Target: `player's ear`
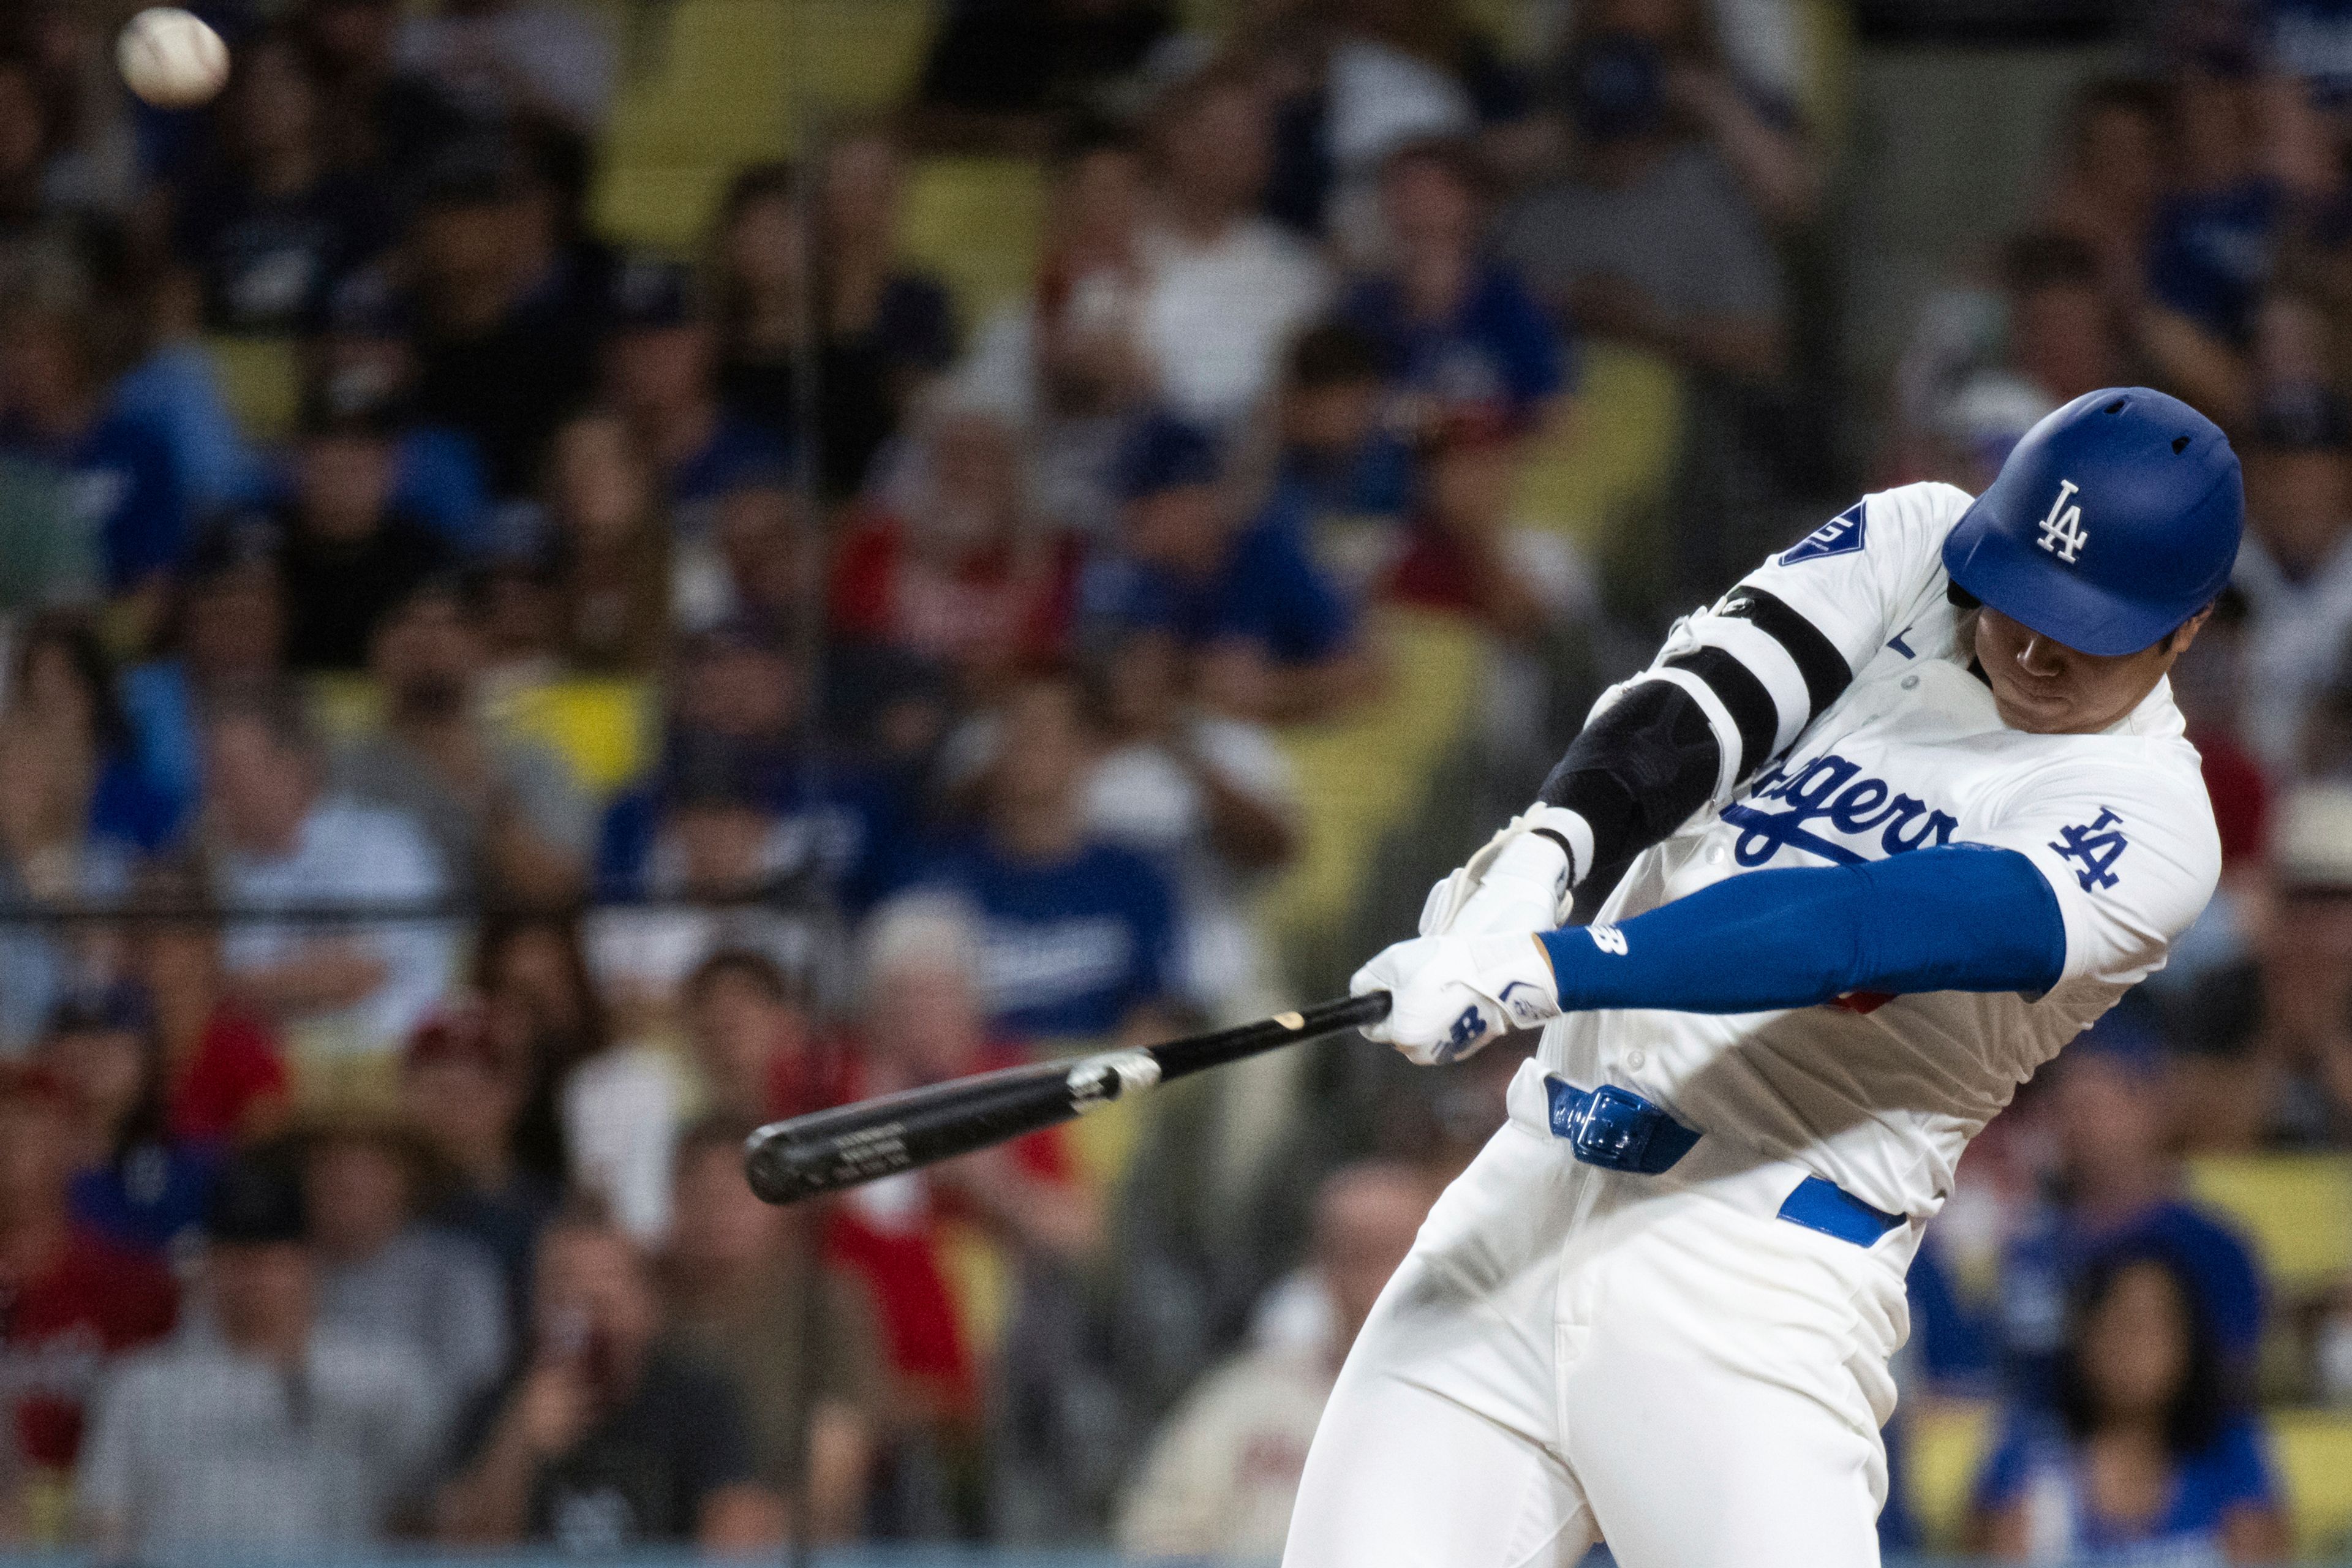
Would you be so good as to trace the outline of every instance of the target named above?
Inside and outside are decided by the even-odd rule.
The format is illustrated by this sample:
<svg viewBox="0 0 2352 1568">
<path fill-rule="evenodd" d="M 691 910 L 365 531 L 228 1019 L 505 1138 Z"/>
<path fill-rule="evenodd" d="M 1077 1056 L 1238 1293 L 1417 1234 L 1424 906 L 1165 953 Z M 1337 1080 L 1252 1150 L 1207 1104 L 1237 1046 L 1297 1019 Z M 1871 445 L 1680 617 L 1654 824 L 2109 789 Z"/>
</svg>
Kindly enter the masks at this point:
<svg viewBox="0 0 2352 1568">
<path fill-rule="evenodd" d="M 2168 637 L 2165 645 L 2167 652 L 2176 658 L 2187 650 L 2214 613 L 2214 605 L 2210 603 Z"/>
</svg>

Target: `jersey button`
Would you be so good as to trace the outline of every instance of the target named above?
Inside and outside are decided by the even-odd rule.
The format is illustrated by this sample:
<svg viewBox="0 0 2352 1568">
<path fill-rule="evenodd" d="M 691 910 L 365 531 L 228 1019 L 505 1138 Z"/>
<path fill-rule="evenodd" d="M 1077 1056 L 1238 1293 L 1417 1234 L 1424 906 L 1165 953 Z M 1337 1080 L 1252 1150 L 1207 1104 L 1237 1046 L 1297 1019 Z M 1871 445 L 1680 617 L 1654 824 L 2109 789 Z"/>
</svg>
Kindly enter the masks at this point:
<svg viewBox="0 0 2352 1568">
<path fill-rule="evenodd" d="M 1646 1054 L 1638 1048 L 1629 1052 L 1625 1059 L 1628 1068 L 1636 1070 L 1643 1068 L 1646 1064 Z"/>
<path fill-rule="evenodd" d="M 1709 847 L 1706 857 L 1708 864 L 1719 866 L 1723 864 L 1727 857 L 1724 845 L 1718 843 Z"/>
<path fill-rule="evenodd" d="M 1901 682 L 1901 688 L 1906 690 L 1916 689 L 1920 683 L 1920 679 L 1916 674 L 1906 676 Z"/>
</svg>

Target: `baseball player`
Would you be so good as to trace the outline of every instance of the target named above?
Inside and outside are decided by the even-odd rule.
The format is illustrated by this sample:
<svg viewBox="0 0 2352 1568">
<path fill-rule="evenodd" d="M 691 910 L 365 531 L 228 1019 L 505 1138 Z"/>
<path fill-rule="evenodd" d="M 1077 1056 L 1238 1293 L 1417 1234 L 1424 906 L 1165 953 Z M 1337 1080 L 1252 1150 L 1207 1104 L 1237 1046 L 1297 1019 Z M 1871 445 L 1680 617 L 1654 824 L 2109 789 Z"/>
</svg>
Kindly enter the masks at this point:
<svg viewBox="0 0 2352 1568">
<path fill-rule="evenodd" d="M 1907 1334 L 1904 1272 L 1967 1144 L 2032 1072 L 2164 960 L 2215 888 L 2220 849 L 2198 763 L 2166 679 L 2231 574 L 2243 520 L 2239 462 L 2215 425 L 2174 398 L 2137 387 L 2089 394 L 2034 426 L 1980 499 L 1934 482 L 1871 494 L 1676 626 L 1652 668 L 1606 694 L 1532 807 L 1432 893 L 1417 938 L 1386 949 L 1354 981 L 1395 998 L 1376 1035 L 1423 1064 L 1457 1060 L 1505 1030 L 1544 1024 L 1541 1048 L 1509 1087 L 1509 1121 L 1440 1202 L 1350 1352 L 1311 1448 L 1286 1549 L 1286 1568 L 1496 1568 L 1571 1563 L 1601 1537 L 1625 1568 L 1844 1568 L 1878 1562 L 1874 1523 L 1887 1487 L 1880 1428 L 1895 1402 L 1886 1362 Z M 1627 868 L 1590 926 L 1559 928 L 1575 885 L 1615 866 Z"/>
</svg>

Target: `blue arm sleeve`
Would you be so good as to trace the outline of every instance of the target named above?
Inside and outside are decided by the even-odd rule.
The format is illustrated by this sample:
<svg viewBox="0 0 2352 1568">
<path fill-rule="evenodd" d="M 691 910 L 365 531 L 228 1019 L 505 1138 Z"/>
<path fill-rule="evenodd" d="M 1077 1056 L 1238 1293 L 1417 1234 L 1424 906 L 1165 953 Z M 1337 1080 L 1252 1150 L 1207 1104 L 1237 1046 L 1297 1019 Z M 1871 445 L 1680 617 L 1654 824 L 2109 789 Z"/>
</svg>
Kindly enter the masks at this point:
<svg viewBox="0 0 2352 1568">
<path fill-rule="evenodd" d="M 1860 865 L 1771 870 L 1735 877 L 1612 928 L 1567 928 L 1543 936 L 1567 1010 L 1635 1007 L 1724 1014 L 1812 1005 L 1860 990 L 1903 994 L 1945 990 L 2041 994 L 2055 984 L 2064 970 L 2064 929 L 2055 895 L 2032 861 L 2015 851 L 1955 844 Z"/>
</svg>

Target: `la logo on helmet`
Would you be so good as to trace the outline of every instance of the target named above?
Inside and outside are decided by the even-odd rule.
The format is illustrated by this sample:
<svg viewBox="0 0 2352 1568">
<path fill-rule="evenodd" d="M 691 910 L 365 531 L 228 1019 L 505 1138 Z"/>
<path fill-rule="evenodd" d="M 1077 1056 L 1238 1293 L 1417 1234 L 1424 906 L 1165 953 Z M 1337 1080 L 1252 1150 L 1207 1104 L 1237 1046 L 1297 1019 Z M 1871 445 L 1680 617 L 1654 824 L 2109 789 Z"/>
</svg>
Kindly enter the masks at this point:
<svg viewBox="0 0 2352 1568">
<path fill-rule="evenodd" d="M 2048 513 L 2039 525 L 2041 531 L 2040 546 L 2070 565 L 2076 563 L 2078 552 L 2087 543 L 2088 533 L 2081 525 L 2081 506 L 2067 504 L 2079 488 L 2074 481 L 2062 479 L 2060 489 Z"/>
</svg>

